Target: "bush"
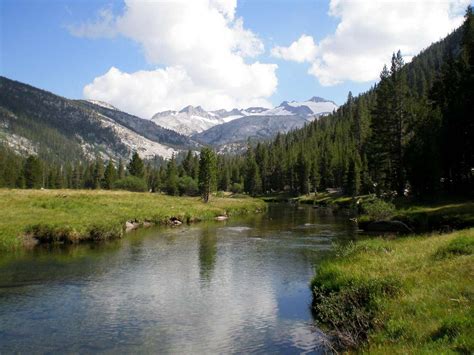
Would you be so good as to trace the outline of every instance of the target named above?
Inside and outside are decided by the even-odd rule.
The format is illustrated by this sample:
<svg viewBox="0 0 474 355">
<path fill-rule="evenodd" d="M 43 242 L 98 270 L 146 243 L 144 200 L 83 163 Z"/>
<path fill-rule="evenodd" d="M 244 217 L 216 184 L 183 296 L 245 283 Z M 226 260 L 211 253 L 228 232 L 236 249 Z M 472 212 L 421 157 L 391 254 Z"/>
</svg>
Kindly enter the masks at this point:
<svg viewBox="0 0 474 355">
<path fill-rule="evenodd" d="M 79 237 L 78 233 L 75 230 L 68 226 L 62 226 L 43 224 L 41 223 L 30 226 L 26 228 L 26 233 L 31 235 L 34 238 L 40 243 L 73 243 L 78 241 Z"/>
<path fill-rule="evenodd" d="M 392 203 L 376 198 L 363 203 L 362 206 L 363 211 L 368 215 L 370 219 L 379 221 L 380 220 L 387 220 L 394 215 L 396 210 L 395 206 Z"/>
<path fill-rule="evenodd" d="M 237 183 L 233 183 L 235 184 L 232 184 L 231 188 L 231 192 L 234 193 L 243 193 L 243 184 Z"/>
<path fill-rule="evenodd" d="M 117 181 L 113 184 L 113 188 L 115 189 L 131 191 L 136 192 L 144 192 L 148 190 L 147 185 L 144 179 L 133 176 L 128 176 L 124 178 Z"/>
<path fill-rule="evenodd" d="M 435 255 L 435 258 L 440 259 L 451 256 L 462 255 L 470 255 L 474 253 L 474 239 L 466 236 L 460 236 L 453 240 L 446 246 L 444 246 L 438 249 Z"/>
<path fill-rule="evenodd" d="M 452 317 L 444 321 L 437 330 L 433 332 L 431 336 L 433 340 L 437 340 L 444 339 L 451 341 L 463 333 L 463 329 L 468 329 L 472 328 L 473 321 L 466 318 L 452 316 Z"/>
<path fill-rule="evenodd" d="M 199 194 L 199 190 L 197 181 L 192 178 L 188 176 L 184 176 L 180 178 L 179 177 L 178 186 L 179 194 L 181 195 L 196 196 Z"/>
<path fill-rule="evenodd" d="M 367 340 L 369 332 L 374 328 L 377 321 L 380 299 L 394 296 L 399 293 L 400 287 L 399 279 L 389 278 L 343 282 L 333 281 L 327 282 L 327 278 L 334 278 L 331 271 L 320 279 L 317 277 L 313 280 L 311 285 L 313 294 L 313 313 L 315 318 L 318 323 L 327 327 L 330 331 L 328 332 L 332 339 L 333 344 L 338 351 L 347 348 L 352 348 Z"/>
</svg>

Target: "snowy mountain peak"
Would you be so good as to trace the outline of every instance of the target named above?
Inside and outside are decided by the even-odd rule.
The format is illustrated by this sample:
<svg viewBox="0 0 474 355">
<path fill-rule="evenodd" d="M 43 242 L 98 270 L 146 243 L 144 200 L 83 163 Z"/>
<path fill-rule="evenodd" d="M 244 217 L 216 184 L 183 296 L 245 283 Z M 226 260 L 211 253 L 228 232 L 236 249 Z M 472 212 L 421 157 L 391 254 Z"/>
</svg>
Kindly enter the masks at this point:
<svg viewBox="0 0 474 355">
<path fill-rule="evenodd" d="M 206 111 L 200 106 L 195 106 L 189 105 L 179 111 L 166 111 L 157 113 L 152 117 L 152 121 L 158 125 L 178 132 L 185 135 L 190 136 L 207 130 L 212 127 L 245 117 L 262 116 L 296 116 L 305 121 L 312 120 L 319 116 L 330 113 L 338 107 L 335 103 L 316 96 L 306 101 L 301 102 L 295 101 L 284 101 L 278 106 L 271 109 L 260 107 L 250 107 L 246 109 L 239 109 L 235 108 L 231 110 L 222 109 L 211 111 Z"/>
<path fill-rule="evenodd" d="M 259 107 L 250 107 L 246 109 L 245 108 L 245 113 L 246 112 L 250 114 L 256 114 L 261 113 L 268 110 L 267 108 Z"/>
<path fill-rule="evenodd" d="M 200 106 L 195 107 L 191 105 L 189 105 L 185 107 L 180 111 L 178 112 L 182 113 L 185 113 L 193 115 L 200 115 L 204 114 L 205 115 L 209 115 L 209 113 L 207 112 Z"/>
<path fill-rule="evenodd" d="M 314 96 L 307 101 L 317 102 L 315 103 L 322 102 L 328 102 L 330 101 L 323 98 L 316 96 Z"/>
</svg>

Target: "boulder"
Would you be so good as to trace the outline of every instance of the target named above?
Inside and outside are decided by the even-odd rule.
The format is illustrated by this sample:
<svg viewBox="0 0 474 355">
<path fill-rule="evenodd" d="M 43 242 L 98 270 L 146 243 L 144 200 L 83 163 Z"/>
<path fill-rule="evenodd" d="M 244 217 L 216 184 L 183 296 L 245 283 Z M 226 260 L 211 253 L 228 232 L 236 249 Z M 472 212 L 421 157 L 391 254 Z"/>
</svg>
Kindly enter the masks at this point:
<svg viewBox="0 0 474 355">
<path fill-rule="evenodd" d="M 139 227 L 139 223 L 134 221 L 127 221 L 125 224 L 125 231 L 128 232 L 137 229 Z"/>
<path fill-rule="evenodd" d="M 171 225 L 176 226 L 180 225 L 183 223 L 176 217 L 171 217 L 170 220 Z"/>
<path fill-rule="evenodd" d="M 222 215 L 215 217 L 215 220 L 218 221 L 224 221 L 228 219 L 228 216 Z"/>
</svg>

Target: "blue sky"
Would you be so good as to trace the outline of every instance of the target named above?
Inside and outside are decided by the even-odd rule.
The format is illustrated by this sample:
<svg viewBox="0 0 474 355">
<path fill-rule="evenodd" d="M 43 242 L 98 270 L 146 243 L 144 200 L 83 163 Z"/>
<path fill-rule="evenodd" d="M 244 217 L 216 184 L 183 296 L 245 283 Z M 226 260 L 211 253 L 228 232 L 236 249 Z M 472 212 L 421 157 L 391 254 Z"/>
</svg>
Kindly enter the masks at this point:
<svg viewBox="0 0 474 355">
<path fill-rule="evenodd" d="M 377 16 L 376 11 L 388 11 L 383 8 L 370 9 L 370 2 L 345 0 L 329 14 L 330 1 L 291 0 L 240 0 L 231 15 L 226 14 L 230 28 L 240 17 L 243 21 L 243 27 L 254 35 L 266 49 L 250 56 L 241 56 L 248 66 L 256 62 L 279 65 L 274 71 L 278 84 L 272 82 L 272 77 L 259 73 L 255 74 L 256 80 L 262 80 L 258 87 L 266 86 L 254 97 L 249 97 L 247 93 L 218 84 L 214 86 L 199 85 L 189 92 L 189 98 L 203 98 L 195 90 L 214 90 L 220 94 L 207 104 L 214 107 L 219 97 L 224 97 L 228 105 L 265 100 L 275 105 L 284 100 L 303 100 L 313 96 L 321 96 L 341 104 L 345 101 L 349 90 L 356 94 L 366 90 L 374 83 L 383 63 L 390 56 L 392 51 L 402 48 L 407 52 L 416 52 L 442 37 L 459 24 L 464 4 L 450 14 L 444 5 L 433 6 L 432 15 L 413 10 L 413 6 L 403 7 L 393 2 L 390 11 L 401 18 L 407 14 L 420 18 L 422 35 L 410 34 L 410 23 L 404 24 L 406 31 L 397 31 L 376 22 L 371 29 L 362 16 Z M 114 35 L 91 35 L 90 26 L 78 35 L 77 28 L 97 21 L 99 12 L 106 9 L 108 14 L 115 17 L 124 15 L 124 5 L 123 1 L 63 0 L 1 0 L 0 11 L 0 71 L 1 75 L 39 87 L 69 98 L 84 98 L 84 87 L 94 82 L 95 78 L 102 77 L 101 83 L 90 87 L 86 96 L 97 95 L 99 99 L 110 98 L 111 103 L 125 102 L 131 93 L 124 92 L 121 96 L 114 96 L 106 91 L 113 87 L 108 71 L 113 67 L 117 68 L 123 79 L 125 74 L 176 66 L 182 66 L 193 80 L 203 72 L 191 63 L 177 59 L 176 48 L 165 44 L 172 54 L 162 56 L 150 54 L 154 49 L 147 38 L 137 37 L 134 25 L 124 26 Z M 291 53 L 286 56 L 272 54 L 272 48 L 289 46 L 304 34 L 314 39 L 316 54 L 303 61 L 297 62 L 291 58 Z M 154 110 L 153 102 L 146 102 L 150 110 L 142 111 L 132 104 L 120 107 L 146 115 Z M 354 26 L 346 33 L 336 34 L 337 26 L 342 23 Z M 183 103 L 166 95 L 162 101 L 172 102 L 176 106 Z M 167 22 L 158 9 L 156 21 Z M 360 33 L 362 37 L 354 39 L 350 33 Z M 433 23 L 438 23 L 440 29 L 432 30 Z M 253 91 L 251 85 L 242 91 Z M 383 27 L 383 31 L 376 31 L 377 27 Z M 130 85 L 120 82 L 121 87 Z M 314 67 L 313 74 L 307 72 Z M 429 30 L 423 32 L 423 25 Z"/>
</svg>

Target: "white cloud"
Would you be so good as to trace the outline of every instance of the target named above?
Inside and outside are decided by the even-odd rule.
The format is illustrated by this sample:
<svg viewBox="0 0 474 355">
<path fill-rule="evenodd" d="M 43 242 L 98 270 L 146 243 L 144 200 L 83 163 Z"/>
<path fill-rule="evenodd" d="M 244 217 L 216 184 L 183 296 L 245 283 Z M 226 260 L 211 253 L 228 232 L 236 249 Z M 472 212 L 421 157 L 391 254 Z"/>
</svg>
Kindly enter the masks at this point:
<svg viewBox="0 0 474 355">
<path fill-rule="evenodd" d="M 116 34 L 130 38 L 142 46 L 147 61 L 158 68 L 154 70 L 124 73 L 113 67 L 84 88 L 84 97 L 106 101 L 120 108 L 145 117 L 149 117 L 158 111 L 166 109 L 179 109 L 188 104 L 198 104 L 208 109 L 237 107 L 258 104 L 269 106 L 267 99 L 277 88 L 276 65 L 256 62 L 248 63 L 245 59 L 257 56 L 264 51 L 263 43 L 253 32 L 244 28 L 242 18 L 235 18 L 236 0 L 198 0 L 188 1 L 180 0 L 156 1 L 126 0 L 123 14 L 119 16 L 111 16 L 106 12 L 101 15 L 97 21 L 74 27 L 70 30 L 75 35 L 89 37 L 98 37 L 101 33 L 105 36 Z"/>
<path fill-rule="evenodd" d="M 432 43 L 442 38 L 448 34 L 462 23 L 464 11 L 471 0 L 406 0 L 402 1 L 388 0 L 373 1 L 365 0 L 331 0 L 329 14 L 340 19 L 335 33 L 326 37 L 317 44 L 318 49 L 309 69 L 309 73 L 317 77 L 321 85 L 333 85 L 348 80 L 359 82 L 365 82 L 377 79 L 384 64 L 389 63 L 392 53 L 400 49 L 407 59 Z M 284 49 L 289 51 L 296 42 L 289 47 Z M 296 60 L 297 55 L 294 56 L 288 60 Z"/>
<path fill-rule="evenodd" d="M 313 37 L 303 34 L 298 40 L 294 42 L 288 47 L 284 47 L 278 46 L 273 48 L 271 52 L 272 56 L 283 59 L 291 61 L 301 62 L 308 62 L 314 60 L 316 56 L 317 52 L 317 47 L 314 42 Z"/>
<path fill-rule="evenodd" d="M 98 38 L 105 37 L 114 37 L 117 33 L 114 27 L 114 17 L 112 12 L 110 8 L 104 8 L 98 12 L 96 20 L 91 22 L 82 24 L 78 26 L 69 26 L 69 31 L 74 35 L 80 37 Z"/>
</svg>

